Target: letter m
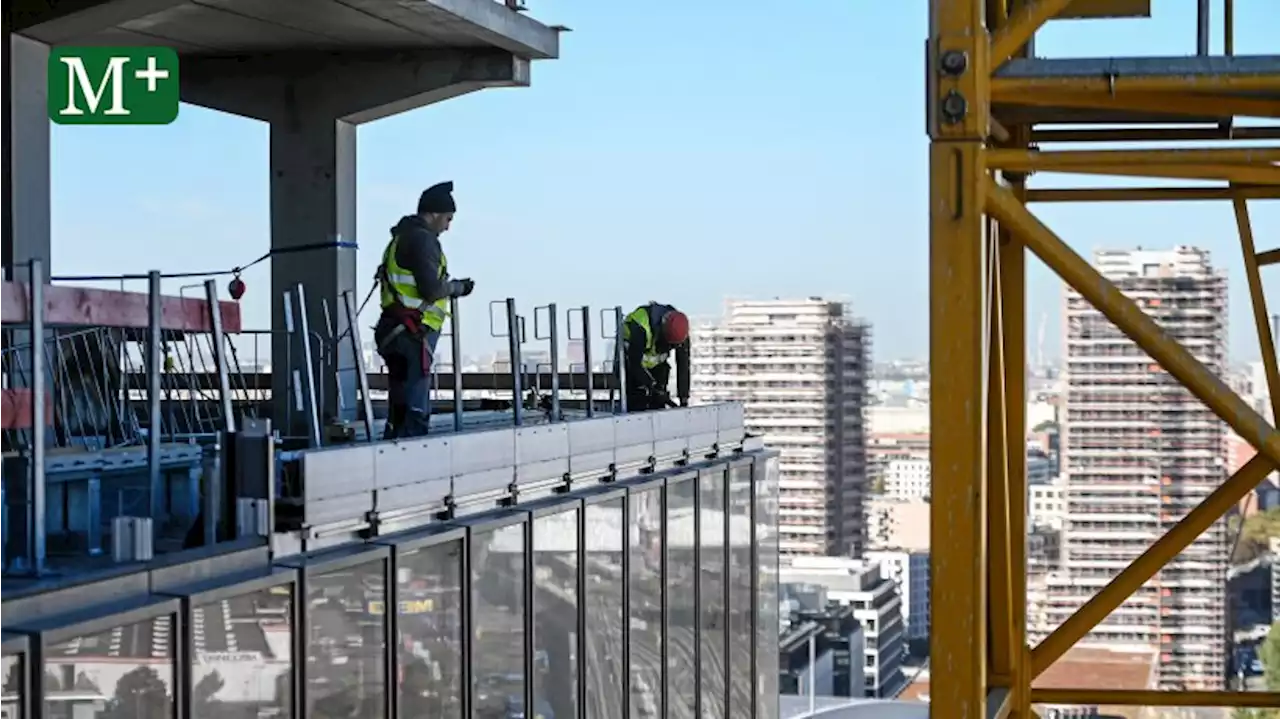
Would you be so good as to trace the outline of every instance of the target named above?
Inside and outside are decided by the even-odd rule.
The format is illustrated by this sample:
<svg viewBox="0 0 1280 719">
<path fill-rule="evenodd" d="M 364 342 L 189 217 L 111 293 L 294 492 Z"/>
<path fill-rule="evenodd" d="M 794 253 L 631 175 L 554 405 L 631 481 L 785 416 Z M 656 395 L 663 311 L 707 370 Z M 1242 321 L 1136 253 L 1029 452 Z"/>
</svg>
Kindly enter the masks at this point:
<svg viewBox="0 0 1280 719">
<path fill-rule="evenodd" d="M 61 57 L 61 62 L 67 66 L 67 106 L 59 112 L 63 115 L 82 115 L 86 113 L 76 104 L 77 94 L 82 94 L 90 114 L 96 114 L 106 92 L 109 86 L 111 93 L 111 104 L 103 113 L 104 115 L 119 116 L 131 114 L 123 105 L 123 68 L 129 61 L 129 57 L 114 57 L 109 59 L 108 65 L 97 88 L 93 87 L 82 59 L 74 57 Z"/>
</svg>

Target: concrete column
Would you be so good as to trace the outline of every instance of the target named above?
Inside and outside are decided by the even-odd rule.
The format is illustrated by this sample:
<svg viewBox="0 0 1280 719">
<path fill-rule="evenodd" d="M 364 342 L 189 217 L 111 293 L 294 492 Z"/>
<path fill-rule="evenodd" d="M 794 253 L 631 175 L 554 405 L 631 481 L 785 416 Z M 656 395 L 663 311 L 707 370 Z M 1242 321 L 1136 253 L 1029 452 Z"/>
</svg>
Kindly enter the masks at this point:
<svg viewBox="0 0 1280 719">
<path fill-rule="evenodd" d="M 277 253 L 271 260 L 273 327 L 282 328 L 284 291 L 292 291 L 301 283 L 306 294 L 308 329 L 321 341 L 312 343 L 314 361 L 318 361 L 325 346 L 335 351 L 316 373 L 317 404 L 322 422 L 335 418 L 351 420 L 356 417 L 354 358 L 349 340 L 332 343 L 348 330 L 342 303 L 342 292 L 359 290 L 356 268 L 356 126 L 320 112 L 312 114 L 301 107 L 295 115 L 271 123 L 270 142 L 271 211 L 271 249 Z M 285 397 L 286 380 L 287 337 L 278 331 L 272 342 L 273 396 Z M 295 344 L 292 357 L 294 367 L 299 367 L 299 349 Z M 292 433 L 299 431 L 296 425 L 288 429 Z"/>
<path fill-rule="evenodd" d="M 47 67 L 49 47 L 41 42 L 4 32 L 3 64 L 6 75 L 3 84 L 4 141 L 3 188 L 6 208 L 3 214 L 3 265 L 5 279 L 26 280 L 26 271 L 14 271 L 33 258 L 44 259 L 45 282 L 48 278 L 51 266 L 50 217 L 50 123 L 47 107 Z"/>
</svg>

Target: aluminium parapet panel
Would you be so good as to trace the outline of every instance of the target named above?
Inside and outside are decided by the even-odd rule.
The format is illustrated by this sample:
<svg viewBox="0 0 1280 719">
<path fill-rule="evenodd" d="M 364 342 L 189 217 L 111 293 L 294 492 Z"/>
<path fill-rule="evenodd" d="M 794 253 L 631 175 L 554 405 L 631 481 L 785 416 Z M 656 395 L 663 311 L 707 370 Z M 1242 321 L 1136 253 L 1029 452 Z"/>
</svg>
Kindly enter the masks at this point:
<svg viewBox="0 0 1280 719">
<path fill-rule="evenodd" d="M 360 525 L 373 513 L 395 513 L 426 507 L 498 502 L 518 489 L 571 480 L 596 481 L 607 478 L 622 478 L 657 465 L 742 446 L 746 439 L 741 405 L 734 403 L 517 427 L 300 452 L 307 526 L 312 530 L 345 524 Z"/>
</svg>

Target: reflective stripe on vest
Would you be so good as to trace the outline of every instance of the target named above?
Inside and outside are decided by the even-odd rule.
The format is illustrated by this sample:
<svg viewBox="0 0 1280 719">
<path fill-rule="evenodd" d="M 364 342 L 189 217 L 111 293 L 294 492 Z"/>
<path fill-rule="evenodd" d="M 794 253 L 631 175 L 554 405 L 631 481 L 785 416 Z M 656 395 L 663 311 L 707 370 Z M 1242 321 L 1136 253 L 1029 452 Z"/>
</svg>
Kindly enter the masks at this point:
<svg viewBox="0 0 1280 719">
<path fill-rule="evenodd" d="M 384 309 L 399 304 L 409 307 L 414 307 L 422 304 L 423 298 L 420 294 L 413 274 L 402 267 L 395 261 L 395 253 L 399 239 L 394 236 L 384 252 L 383 263 L 383 271 L 384 275 L 381 279 L 381 305 Z M 449 313 L 449 298 L 444 298 L 422 307 L 422 321 L 429 328 L 436 331 L 441 330 Z M 447 260 L 442 252 L 438 276 L 442 278 L 447 275 Z"/>
<path fill-rule="evenodd" d="M 634 322 L 640 326 L 645 335 L 643 339 L 645 349 L 641 365 L 646 369 L 652 369 L 666 362 L 669 356 L 669 352 L 658 352 L 656 345 L 656 339 L 650 323 L 650 317 L 647 307 L 640 307 L 628 315 L 624 324 L 624 342 L 630 342 L 630 323 Z"/>
</svg>

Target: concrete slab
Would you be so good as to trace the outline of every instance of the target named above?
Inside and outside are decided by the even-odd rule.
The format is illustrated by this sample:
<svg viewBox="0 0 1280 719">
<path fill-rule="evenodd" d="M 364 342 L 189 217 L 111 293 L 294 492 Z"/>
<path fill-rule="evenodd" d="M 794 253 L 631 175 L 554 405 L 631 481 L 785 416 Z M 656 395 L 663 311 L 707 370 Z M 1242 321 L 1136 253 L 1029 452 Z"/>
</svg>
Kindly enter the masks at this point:
<svg viewBox="0 0 1280 719">
<path fill-rule="evenodd" d="M 264 121 L 283 121 L 303 106 L 310 112 L 357 124 L 368 122 L 489 87 L 521 87 L 530 85 L 530 61 L 503 50 L 483 48 L 470 50 L 457 49 L 359 53 L 296 52 L 239 57 L 197 57 L 183 61 L 183 101 Z"/>
<path fill-rule="evenodd" d="M 13 28 L 21 34 L 48 44 L 109 45 L 113 44 L 166 45 L 188 55 L 229 54 L 307 49 L 348 50 L 450 48 L 498 48 L 527 59 L 551 59 L 559 56 L 559 32 L 494 0 L 243 0 L 72 0 L 54 4 L 37 3 L 14 14 Z"/>
</svg>

